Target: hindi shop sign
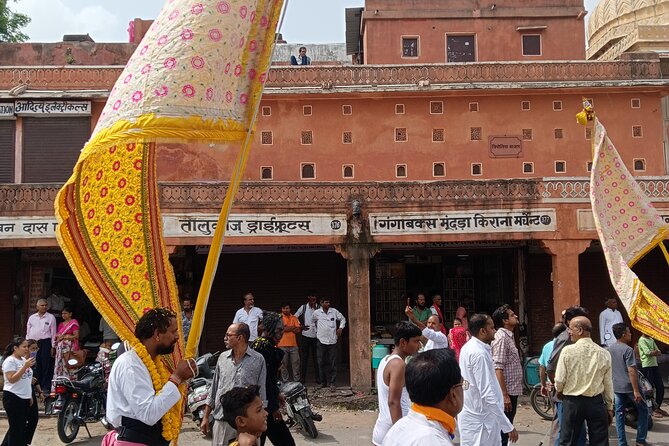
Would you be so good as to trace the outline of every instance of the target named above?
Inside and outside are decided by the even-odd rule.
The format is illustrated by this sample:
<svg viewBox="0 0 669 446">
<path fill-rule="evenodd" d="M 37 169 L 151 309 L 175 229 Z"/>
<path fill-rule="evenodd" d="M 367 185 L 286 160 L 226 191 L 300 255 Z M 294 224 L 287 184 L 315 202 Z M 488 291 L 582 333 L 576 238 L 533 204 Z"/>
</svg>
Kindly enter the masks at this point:
<svg viewBox="0 0 669 446">
<path fill-rule="evenodd" d="M 371 234 L 375 236 L 390 235 L 411 235 L 418 234 L 422 235 L 439 234 L 474 233 L 494 233 L 556 231 L 557 226 L 555 209 L 510 209 L 508 210 L 482 210 L 424 213 L 403 213 L 389 214 L 381 213 L 369 215 Z"/>
<path fill-rule="evenodd" d="M 346 215 L 306 214 L 296 214 L 270 215 L 266 214 L 238 215 L 233 214 L 228 218 L 226 236 L 232 237 L 249 236 L 345 236 L 347 231 Z M 217 226 L 218 214 L 168 214 L 163 216 L 163 232 L 165 237 L 211 237 Z M 26 217 L 0 217 L 0 239 L 54 238 L 57 224 L 55 217 Z"/>
<path fill-rule="evenodd" d="M 489 136 L 489 150 L 490 156 L 494 158 L 513 157 L 521 157 L 523 151 L 522 142 L 522 138 L 518 136 Z"/>
<path fill-rule="evenodd" d="M 21 100 L 14 103 L 14 111 L 16 115 L 39 116 L 87 116 L 91 115 L 91 101 L 43 101 Z"/>
<path fill-rule="evenodd" d="M 229 216 L 227 224 L 225 235 L 230 237 L 267 236 L 345 236 L 347 231 L 346 215 L 312 214 L 285 214 L 281 215 L 263 214 L 238 214 Z M 166 237 L 211 237 L 217 227 L 218 215 L 214 214 L 193 214 L 181 215 L 172 214 L 163 216 L 163 226 Z"/>
</svg>

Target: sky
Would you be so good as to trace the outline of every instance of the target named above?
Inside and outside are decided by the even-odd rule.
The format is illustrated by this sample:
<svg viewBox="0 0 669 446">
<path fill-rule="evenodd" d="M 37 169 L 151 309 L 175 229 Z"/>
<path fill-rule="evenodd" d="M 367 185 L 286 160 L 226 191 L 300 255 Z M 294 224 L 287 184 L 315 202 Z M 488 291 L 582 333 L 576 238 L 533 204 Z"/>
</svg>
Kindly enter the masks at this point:
<svg viewBox="0 0 669 446">
<path fill-rule="evenodd" d="M 128 42 L 127 24 L 135 18 L 154 19 L 166 0 L 20 0 L 16 3 L 8 2 L 13 11 L 26 13 L 32 20 L 25 30 L 32 42 L 60 42 L 64 34 L 84 34 L 89 33 L 95 42 Z M 285 0 L 289 4 L 282 31 L 284 39 L 291 43 L 328 43 L 345 42 L 345 8 L 365 5 L 363 0 Z"/>
<path fill-rule="evenodd" d="M 64 34 L 84 34 L 89 33 L 96 42 L 126 42 L 128 38 L 128 23 L 135 18 L 152 19 L 156 17 L 166 0 L 19 0 L 18 3 L 8 2 L 15 11 L 26 13 L 33 19 L 25 31 L 33 42 L 59 42 Z M 364 0 L 287 0 L 288 10 L 281 32 L 288 43 L 328 43 L 345 42 L 345 22 L 344 11 L 346 7 L 364 6 Z M 588 11 L 592 11 L 599 0 L 585 0 L 585 6 Z"/>
</svg>

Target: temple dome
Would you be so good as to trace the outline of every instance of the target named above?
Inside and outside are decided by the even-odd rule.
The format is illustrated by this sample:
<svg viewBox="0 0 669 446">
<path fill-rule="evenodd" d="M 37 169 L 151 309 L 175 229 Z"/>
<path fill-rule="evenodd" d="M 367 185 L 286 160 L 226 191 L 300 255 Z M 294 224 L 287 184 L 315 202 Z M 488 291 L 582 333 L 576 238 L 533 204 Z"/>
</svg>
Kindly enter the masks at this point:
<svg viewBox="0 0 669 446">
<path fill-rule="evenodd" d="M 588 28 L 588 51 L 589 57 L 608 48 L 624 37 L 628 36 L 640 26 L 669 25 L 669 0 L 602 0 L 593 11 L 589 19 Z"/>
</svg>

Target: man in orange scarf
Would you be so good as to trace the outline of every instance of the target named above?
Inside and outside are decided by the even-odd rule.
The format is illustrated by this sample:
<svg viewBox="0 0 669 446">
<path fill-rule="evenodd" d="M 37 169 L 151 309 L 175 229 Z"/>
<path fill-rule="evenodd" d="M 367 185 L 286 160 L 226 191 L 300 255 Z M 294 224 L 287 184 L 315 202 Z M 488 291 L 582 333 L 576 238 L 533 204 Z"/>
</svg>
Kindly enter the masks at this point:
<svg viewBox="0 0 669 446">
<path fill-rule="evenodd" d="M 409 414 L 396 422 L 384 438 L 383 446 L 420 446 L 437 444 L 447 446 L 452 446 L 456 428 L 455 416 L 461 411 L 463 404 L 463 391 L 469 384 L 462 379 L 458 363 L 452 350 L 448 349 L 434 349 L 419 354 L 410 361 L 406 368 L 406 386 L 410 397 L 413 403 Z M 434 384 L 441 383 L 440 387 Z"/>
</svg>

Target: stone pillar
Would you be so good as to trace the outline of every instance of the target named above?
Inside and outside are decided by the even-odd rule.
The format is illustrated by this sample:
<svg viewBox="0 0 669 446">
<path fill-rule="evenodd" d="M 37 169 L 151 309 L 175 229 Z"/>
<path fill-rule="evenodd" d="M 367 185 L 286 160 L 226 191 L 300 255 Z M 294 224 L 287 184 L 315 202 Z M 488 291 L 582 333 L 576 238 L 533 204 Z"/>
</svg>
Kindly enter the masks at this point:
<svg viewBox="0 0 669 446">
<path fill-rule="evenodd" d="M 337 251 L 347 260 L 347 287 L 348 303 L 347 326 L 349 333 L 349 348 L 350 382 L 353 390 L 367 393 L 371 391 L 372 379 L 370 339 L 371 341 L 370 261 L 377 251 L 372 244 L 368 242 L 363 218 L 359 215 L 349 218 L 347 243 L 336 247 Z"/>
<path fill-rule="evenodd" d="M 552 255 L 552 273 L 554 320 L 559 322 L 563 310 L 570 306 L 580 304 L 579 260 L 579 255 L 587 249 L 591 245 L 591 240 L 541 240 L 543 247 Z"/>
</svg>

